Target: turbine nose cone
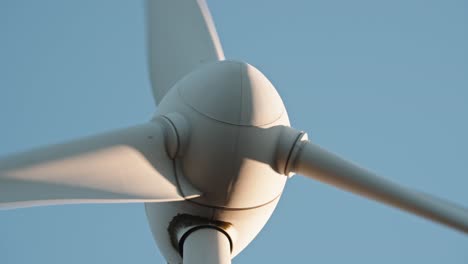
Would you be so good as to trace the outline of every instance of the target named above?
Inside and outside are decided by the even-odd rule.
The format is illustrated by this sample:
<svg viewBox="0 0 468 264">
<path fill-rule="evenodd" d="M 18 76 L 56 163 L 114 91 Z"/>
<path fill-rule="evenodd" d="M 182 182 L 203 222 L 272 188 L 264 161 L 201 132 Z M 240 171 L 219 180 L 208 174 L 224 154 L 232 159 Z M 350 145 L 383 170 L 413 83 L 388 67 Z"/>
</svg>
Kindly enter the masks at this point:
<svg viewBox="0 0 468 264">
<path fill-rule="evenodd" d="M 289 121 L 283 102 L 274 87 L 262 73 L 247 63 L 232 61 L 223 61 L 204 65 L 187 75 L 176 84 L 160 103 L 159 110 L 161 115 L 180 114 L 186 120 L 186 124 L 175 128 L 181 131 L 188 131 L 182 138 L 179 158 L 180 174 L 204 195 L 196 199 L 197 204 L 233 209 L 258 207 L 274 200 L 282 193 L 286 179 L 283 175 L 279 174 L 271 164 L 276 164 L 277 143 L 282 131 L 281 126 L 289 126 Z M 183 184 L 180 193 L 185 193 Z"/>
<path fill-rule="evenodd" d="M 184 101 L 200 113 L 206 116 L 219 121 L 235 125 L 250 126 L 261 126 L 269 124 L 275 121 L 281 117 L 284 111 L 284 106 L 280 97 L 275 89 L 268 79 L 258 70 L 254 67 L 246 63 L 233 61 L 223 61 L 207 65 L 197 73 L 189 76 L 191 85 L 184 85 L 179 87 L 179 92 Z"/>
</svg>

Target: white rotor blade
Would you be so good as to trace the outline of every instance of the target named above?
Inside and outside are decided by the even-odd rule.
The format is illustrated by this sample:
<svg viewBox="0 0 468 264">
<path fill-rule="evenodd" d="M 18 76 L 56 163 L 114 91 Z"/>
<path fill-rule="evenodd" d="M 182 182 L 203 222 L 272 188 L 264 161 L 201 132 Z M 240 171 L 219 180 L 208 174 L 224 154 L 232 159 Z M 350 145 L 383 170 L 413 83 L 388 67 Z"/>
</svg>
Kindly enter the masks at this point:
<svg viewBox="0 0 468 264">
<path fill-rule="evenodd" d="M 67 143 L 42 148 L 0 159 L 0 208 L 11 208 L 44 205 L 76 203 L 111 203 L 134 202 L 153 202 L 185 200 L 178 191 L 172 162 L 166 154 L 164 144 L 164 131 L 158 123 L 151 122 L 146 124 L 86 138 Z M 185 193 L 185 199 L 198 196 L 196 191 Z"/>
<path fill-rule="evenodd" d="M 394 183 L 355 165 L 315 145 L 308 141 L 303 141 L 301 148 L 292 162 L 294 172 L 355 193 L 387 204 L 421 216 L 459 230 L 468 234 L 468 210 L 459 206 L 436 197 L 421 193 Z"/>
<path fill-rule="evenodd" d="M 198 66 L 203 63 L 214 61 L 223 60 L 224 56 L 220 42 L 213 22 L 209 11 L 204 0 L 146 0 L 146 14 L 149 69 L 153 93 L 156 103 L 160 102 L 164 96 L 175 83 Z"/>
</svg>

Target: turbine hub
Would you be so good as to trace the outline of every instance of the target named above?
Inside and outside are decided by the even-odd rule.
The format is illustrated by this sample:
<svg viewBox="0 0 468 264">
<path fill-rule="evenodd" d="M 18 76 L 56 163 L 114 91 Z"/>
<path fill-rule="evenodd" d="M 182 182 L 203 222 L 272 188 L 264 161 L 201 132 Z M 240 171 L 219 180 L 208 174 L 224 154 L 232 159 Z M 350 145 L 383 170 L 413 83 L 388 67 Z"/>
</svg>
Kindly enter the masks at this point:
<svg viewBox="0 0 468 264">
<path fill-rule="evenodd" d="M 282 116 L 285 110 L 282 100 L 273 86 L 267 78 L 258 70 L 249 64 L 245 63 L 230 61 L 223 61 L 216 63 L 210 64 L 190 75 L 183 81 L 178 86 L 179 93 L 182 99 L 195 110 L 201 114 L 218 121 L 234 125 L 245 126 L 264 126 L 274 122 Z"/>
<path fill-rule="evenodd" d="M 178 177 L 182 174 L 198 189 L 204 193 L 202 197 L 192 200 L 203 205 L 222 208 L 241 209 L 256 207 L 271 202 L 281 194 L 287 178 L 270 165 L 277 162 L 277 145 L 284 130 L 284 126 L 289 126 L 289 120 L 281 98 L 269 80 L 258 70 L 247 63 L 232 61 L 222 61 L 205 65 L 186 76 L 176 84 L 160 103 L 160 113 L 169 117 L 175 113 L 182 116 L 186 124 L 179 128 L 175 123 L 177 131 L 187 135 L 186 144 L 176 160 Z M 180 192 L 184 192 L 182 184 Z"/>
</svg>

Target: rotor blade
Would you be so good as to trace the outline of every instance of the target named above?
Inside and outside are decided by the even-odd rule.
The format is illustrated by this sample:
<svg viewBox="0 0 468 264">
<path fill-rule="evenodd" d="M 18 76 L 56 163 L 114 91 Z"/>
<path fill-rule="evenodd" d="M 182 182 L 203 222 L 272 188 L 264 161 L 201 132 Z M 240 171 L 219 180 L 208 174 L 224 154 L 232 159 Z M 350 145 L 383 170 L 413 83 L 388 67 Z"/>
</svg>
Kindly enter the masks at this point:
<svg viewBox="0 0 468 264">
<path fill-rule="evenodd" d="M 154 98 L 158 105 L 164 96 L 177 81 L 201 64 L 212 61 L 224 60 L 224 54 L 213 22 L 210 13 L 204 0 L 146 0 L 146 7 L 147 39 L 149 62 L 149 68 L 150 76 Z"/>
<path fill-rule="evenodd" d="M 42 148 L 14 155 L 0 159 L 0 208 L 12 208 L 45 205 L 79 203 L 109 203 L 174 201 L 200 196 L 196 191 L 187 192 L 184 197 L 178 192 L 176 179 L 174 174 L 172 161 L 166 154 L 164 145 L 163 128 L 157 123 L 151 122 L 145 124 L 70 142 Z"/>
<path fill-rule="evenodd" d="M 331 153 L 308 141 L 303 141 L 302 145 L 292 163 L 293 171 L 297 173 L 352 192 L 390 205 L 457 229 L 468 234 L 468 210 L 459 206 L 436 197 L 421 193 L 399 185 L 355 165 Z"/>
</svg>

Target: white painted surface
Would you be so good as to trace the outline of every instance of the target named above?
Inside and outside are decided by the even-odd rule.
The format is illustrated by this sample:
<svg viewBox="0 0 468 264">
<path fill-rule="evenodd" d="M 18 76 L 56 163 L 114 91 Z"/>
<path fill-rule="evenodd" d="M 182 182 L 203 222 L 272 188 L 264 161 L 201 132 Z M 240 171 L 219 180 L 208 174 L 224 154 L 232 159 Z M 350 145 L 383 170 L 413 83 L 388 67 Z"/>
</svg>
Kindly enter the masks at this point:
<svg viewBox="0 0 468 264">
<path fill-rule="evenodd" d="M 183 264 L 231 264 L 231 259 L 230 244 L 229 240 L 225 234 L 215 229 L 209 228 L 204 228 L 195 231 L 188 236 L 185 241 L 183 247 Z"/>
<path fill-rule="evenodd" d="M 61 144 L 41 148 L 0 159 L 0 207 L 25 207 L 41 205 L 76 203 L 155 202 L 185 200 L 178 191 L 171 160 L 167 157 L 164 146 L 164 133 L 162 127 L 154 122 Z M 187 198 L 199 195 L 186 190 Z"/>
<path fill-rule="evenodd" d="M 224 59 L 224 55 L 211 16 L 204 0 L 168 0 L 156 1 L 148 0 L 145 7 L 147 12 L 148 54 L 149 68 L 155 102 L 159 103 L 172 86 L 183 77 L 201 64 Z"/>
<path fill-rule="evenodd" d="M 159 105 L 159 113 L 164 115 L 176 112 L 186 119 L 190 127 L 190 136 L 184 153 L 178 161 L 181 167 L 180 171 L 203 195 L 195 200 L 202 205 L 233 209 L 241 209 L 257 207 L 273 201 L 281 194 L 287 179 L 275 170 L 277 143 L 281 135 L 282 127 L 289 126 L 289 120 L 282 101 L 273 86 L 263 74 L 252 66 L 244 62 L 226 60 L 205 65 L 182 79 L 165 97 Z"/>
<path fill-rule="evenodd" d="M 468 233 L 468 210 L 462 207 L 433 196 L 407 188 L 381 177 L 369 171 L 343 159 L 331 153 L 308 141 L 304 141 L 295 161 L 293 170 L 298 173 L 334 186 L 390 205 L 440 223 L 466 233 Z"/>
<path fill-rule="evenodd" d="M 213 219 L 230 223 L 233 227 L 227 231 L 233 239 L 232 257 L 233 258 L 245 249 L 255 238 L 260 232 L 270 218 L 279 201 L 279 197 L 272 202 L 260 207 L 249 209 L 237 210 L 217 208 L 213 208 L 206 206 L 202 206 L 189 201 L 184 201 L 161 203 L 145 203 L 146 214 L 153 236 L 158 248 L 161 253 L 169 263 L 174 264 L 181 263 L 182 261 L 178 252 L 173 245 L 168 230 L 169 223 L 179 214 L 188 214 L 201 217 L 208 219 Z M 236 232 L 232 233 L 233 229 Z"/>
</svg>

